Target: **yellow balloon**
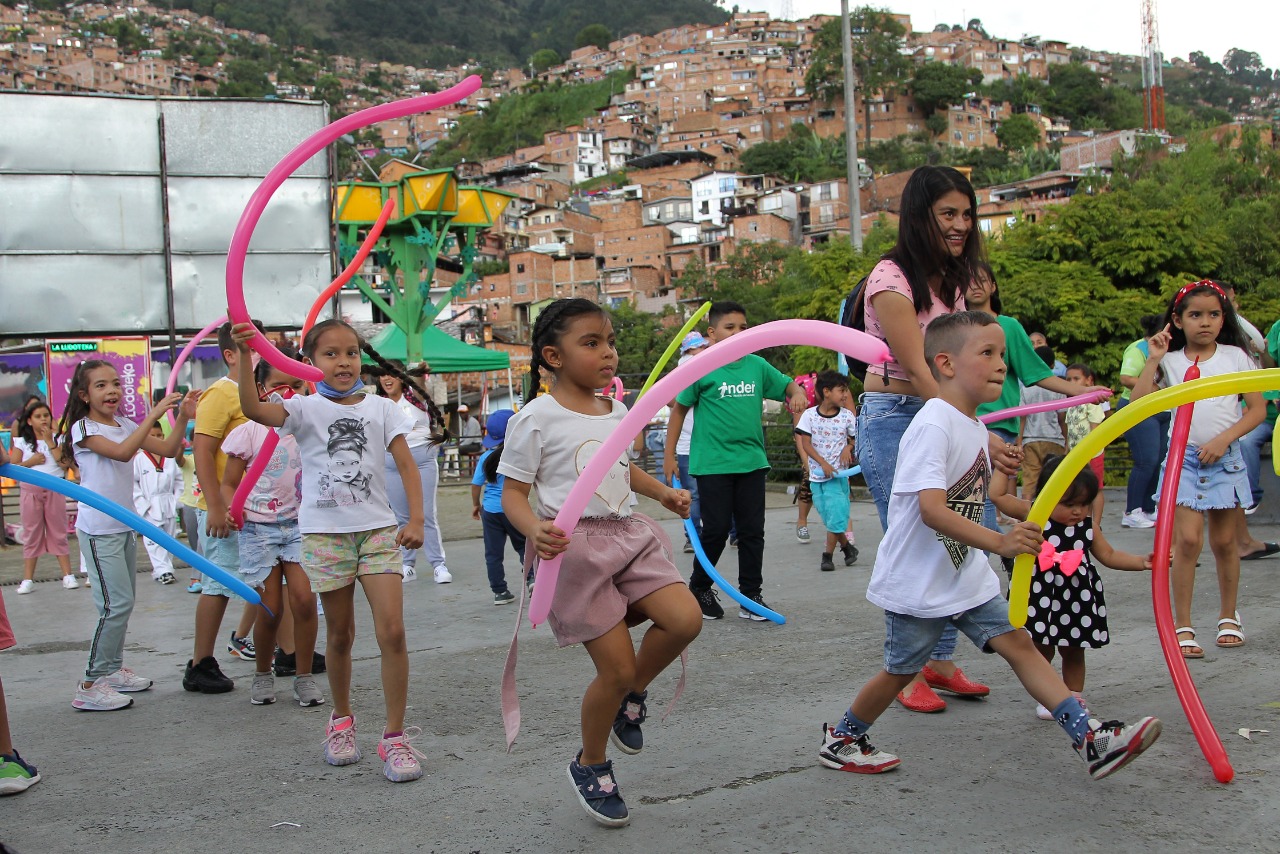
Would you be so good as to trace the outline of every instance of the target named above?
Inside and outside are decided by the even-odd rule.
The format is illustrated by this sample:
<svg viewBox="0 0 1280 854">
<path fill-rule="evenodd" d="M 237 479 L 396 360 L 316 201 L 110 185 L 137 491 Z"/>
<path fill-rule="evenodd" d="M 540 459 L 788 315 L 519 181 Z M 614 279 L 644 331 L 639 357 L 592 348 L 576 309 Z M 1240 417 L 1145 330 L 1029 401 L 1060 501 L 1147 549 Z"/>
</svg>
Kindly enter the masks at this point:
<svg viewBox="0 0 1280 854">
<path fill-rule="evenodd" d="M 639 391 L 636 399 L 639 400 L 655 383 L 663 368 L 671 358 L 684 339 L 710 310 L 712 303 L 708 300 L 692 315 L 670 343 L 654 367 Z"/>
<path fill-rule="evenodd" d="M 1280 369 L 1267 369 L 1205 378 L 1173 386 L 1133 400 L 1093 431 L 1066 456 L 1037 496 L 1028 515 L 1028 520 L 1042 527 L 1063 494 L 1079 472 L 1112 441 L 1141 421 L 1162 411 L 1173 409 L 1184 404 L 1215 397 L 1280 389 Z M 1021 627 L 1026 623 L 1034 556 L 1021 555 L 1016 558 L 1010 587 L 1009 620 L 1014 627 Z"/>
</svg>

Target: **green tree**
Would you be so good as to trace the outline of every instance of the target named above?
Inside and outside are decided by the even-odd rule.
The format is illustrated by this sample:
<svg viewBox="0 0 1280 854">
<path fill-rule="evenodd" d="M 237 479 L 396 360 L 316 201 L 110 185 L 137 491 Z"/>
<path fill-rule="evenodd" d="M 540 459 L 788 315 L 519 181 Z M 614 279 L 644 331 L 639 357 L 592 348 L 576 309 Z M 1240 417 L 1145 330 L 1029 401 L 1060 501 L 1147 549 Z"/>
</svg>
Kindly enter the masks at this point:
<svg viewBox="0 0 1280 854">
<path fill-rule="evenodd" d="M 602 24 L 594 23 L 581 28 L 575 37 L 574 43 L 575 49 L 593 45 L 602 48 L 607 48 L 613 38 L 609 29 Z"/>
<path fill-rule="evenodd" d="M 919 66 L 910 84 L 912 95 L 917 104 L 927 113 L 959 103 L 982 79 L 982 73 L 976 69 L 933 62 L 929 62 Z"/>
<path fill-rule="evenodd" d="M 856 80 L 864 102 L 864 129 L 867 142 L 871 141 L 870 96 L 875 93 L 890 94 L 910 75 L 911 60 L 901 52 L 907 31 L 889 12 L 864 6 L 851 11 L 852 54 Z M 835 18 L 823 25 L 814 37 L 814 46 L 805 80 L 806 90 L 822 101 L 830 103 L 844 96 L 841 19 Z"/>
<path fill-rule="evenodd" d="M 340 106 L 345 100 L 345 92 L 340 79 L 333 75 L 327 74 L 317 79 L 315 86 L 313 97 L 335 107 Z"/>
<path fill-rule="evenodd" d="M 244 97 L 255 98 L 274 93 L 274 88 L 267 76 L 266 70 L 258 63 L 250 60 L 236 59 L 228 62 L 225 68 L 226 78 L 218 87 L 217 92 L 218 97 Z"/>
<path fill-rule="evenodd" d="M 536 74 L 546 71 L 550 67 L 560 64 L 561 60 L 560 56 L 556 51 L 549 48 L 545 48 L 537 51 L 531 56 L 529 62 Z"/>
<path fill-rule="evenodd" d="M 624 302 L 617 307 L 609 310 L 615 334 L 619 361 L 617 373 L 621 376 L 646 377 L 680 328 L 674 310 L 668 307 L 660 314 L 638 311 L 628 302 Z"/>
<path fill-rule="evenodd" d="M 1016 114 L 1001 122 L 996 134 L 1002 148 L 1008 151 L 1019 151 L 1037 146 L 1041 138 L 1041 124 L 1027 114 Z"/>
</svg>

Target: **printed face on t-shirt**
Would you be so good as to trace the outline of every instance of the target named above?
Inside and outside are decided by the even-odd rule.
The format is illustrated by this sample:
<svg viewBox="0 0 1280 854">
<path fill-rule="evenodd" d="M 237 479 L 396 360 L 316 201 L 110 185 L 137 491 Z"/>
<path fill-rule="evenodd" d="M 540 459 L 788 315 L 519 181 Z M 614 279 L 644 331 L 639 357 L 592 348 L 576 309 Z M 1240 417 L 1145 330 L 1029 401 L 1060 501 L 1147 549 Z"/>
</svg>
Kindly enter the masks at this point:
<svg viewBox="0 0 1280 854">
<path fill-rule="evenodd" d="M 354 451 L 345 451 L 338 451 L 331 455 L 329 470 L 336 482 L 345 483 L 350 483 L 356 480 L 360 474 L 361 454 Z"/>
</svg>

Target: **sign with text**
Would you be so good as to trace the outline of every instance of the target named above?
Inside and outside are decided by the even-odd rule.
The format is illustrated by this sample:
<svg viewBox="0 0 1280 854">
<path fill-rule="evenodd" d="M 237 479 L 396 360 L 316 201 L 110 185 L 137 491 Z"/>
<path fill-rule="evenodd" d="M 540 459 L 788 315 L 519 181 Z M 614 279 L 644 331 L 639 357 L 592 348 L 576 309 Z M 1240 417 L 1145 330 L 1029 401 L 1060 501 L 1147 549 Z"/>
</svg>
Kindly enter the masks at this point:
<svg viewBox="0 0 1280 854">
<path fill-rule="evenodd" d="M 50 339 L 46 341 L 46 351 L 49 400 L 56 421 L 60 419 L 69 399 L 71 383 L 77 366 L 82 362 L 91 359 L 105 360 L 116 369 L 121 385 L 121 398 L 116 413 L 135 422 L 140 422 L 150 409 L 151 390 L 150 385 L 150 343 L 148 337 L 110 337 L 85 339 Z"/>
</svg>

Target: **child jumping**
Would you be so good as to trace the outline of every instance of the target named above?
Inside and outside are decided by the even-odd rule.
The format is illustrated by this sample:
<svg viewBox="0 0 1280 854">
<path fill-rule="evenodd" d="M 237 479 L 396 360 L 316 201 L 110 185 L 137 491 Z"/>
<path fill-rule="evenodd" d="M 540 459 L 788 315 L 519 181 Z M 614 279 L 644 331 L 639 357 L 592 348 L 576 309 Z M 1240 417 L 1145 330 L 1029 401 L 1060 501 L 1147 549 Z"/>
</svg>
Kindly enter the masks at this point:
<svg viewBox="0 0 1280 854">
<path fill-rule="evenodd" d="M 71 569 L 69 558 L 67 513 L 65 499 L 61 494 L 23 482 L 20 486 L 20 515 L 23 531 L 23 578 L 16 590 L 18 595 L 29 594 L 34 588 L 34 575 L 39 555 L 48 554 L 55 556 L 62 572 L 62 586 L 67 589 L 77 589 L 79 585 Z M 50 407 L 42 401 L 31 401 L 19 416 L 8 462 L 60 478 L 64 477 L 70 461 L 62 458 L 58 442 L 53 435 L 53 420 Z"/>
<path fill-rule="evenodd" d="M 750 353 L 707 375 L 679 393 L 669 419 L 663 472 L 668 483 L 678 472 L 676 445 L 688 409 L 698 407 L 692 436 L 689 473 L 698 480 L 702 518 L 701 541 L 708 559 L 714 566 L 721 557 L 732 526 L 737 534 L 740 592 L 762 606 L 765 505 L 765 485 L 769 465 L 764 446 L 761 418 L 764 399 L 785 400 L 793 413 L 803 412 L 808 400 L 798 385 L 759 356 Z M 708 338 L 713 345 L 749 328 L 744 307 L 734 301 L 714 302 L 708 314 Z M 710 578 L 696 558 L 689 585 L 706 620 L 717 620 L 724 617 Z M 741 607 L 739 617 L 761 622 L 767 618 Z"/>
<path fill-rule="evenodd" d="M 802 413 L 794 430 L 808 463 L 810 488 L 814 502 L 827 530 L 825 548 L 821 556 L 820 567 L 821 571 L 834 571 L 833 555 L 836 548 L 840 548 L 846 566 L 851 566 L 857 561 L 858 549 L 847 539 L 850 505 L 848 477 L 835 477 L 836 472 L 852 465 L 854 446 L 853 439 L 856 434 L 855 415 L 848 407 L 850 403 L 847 378 L 834 371 L 824 371 L 818 375 L 815 383 L 817 404 Z"/>
<path fill-rule="evenodd" d="M 630 511 L 632 489 L 686 518 L 689 513 L 689 493 L 670 488 L 620 456 L 594 494 L 574 532 L 563 532 L 552 522 L 593 453 L 606 441 L 626 412 L 623 403 L 596 394 L 614 378 L 619 363 L 610 317 L 596 304 L 584 299 L 562 299 L 549 304 L 539 315 L 532 334 L 532 388 L 539 388 L 541 368 L 555 375 L 550 394 L 533 399 L 510 420 L 497 472 L 507 478 L 502 495 L 502 510 L 544 558 L 565 554 L 548 620 L 560 646 L 582 643 L 597 669 L 581 703 L 581 748 L 567 772 L 579 801 L 590 817 L 604 826 L 617 827 L 629 823 L 629 811 L 620 794 L 606 750 L 609 739 L 625 754 L 641 752 L 648 686 L 697 636 L 702 625 L 698 605 L 675 568 L 670 540 L 653 521 Z M 651 620 L 637 652 L 628 629 Z M 530 504 L 530 490 L 536 487 L 536 507 Z"/>
<path fill-rule="evenodd" d="M 516 601 L 508 587 L 502 562 L 507 539 L 523 561 L 526 547 L 526 538 L 505 515 L 502 508 L 502 493 L 506 478 L 497 471 L 501 459 L 508 423 L 515 413 L 508 408 L 491 413 L 486 424 L 486 434 L 482 441 L 484 452 L 477 461 L 475 473 L 472 478 L 473 518 L 482 523 L 486 568 L 494 605 L 505 605 Z"/>
<path fill-rule="evenodd" d="M 171 536 L 176 536 L 179 501 L 183 490 L 183 480 L 179 466 L 184 462 L 181 447 L 175 458 L 157 455 L 143 448 L 133 459 L 134 482 L 133 505 L 138 514 Z M 152 566 L 152 579 L 158 583 L 167 585 L 176 582 L 172 555 L 164 548 L 145 536 L 143 542 Z M 150 435 L 154 440 L 163 441 L 165 437 L 161 425 L 157 423 L 151 426 Z"/>
<path fill-rule="evenodd" d="M 1093 469 L 1087 465 L 1074 479 L 1055 506 L 1042 532 L 1044 539 L 1033 570 L 1026 627 L 1045 659 L 1052 662 L 1056 651 L 1061 653 L 1063 682 L 1084 705 L 1085 649 L 1106 646 L 1110 639 L 1102 580 L 1091 559 L 1113 569 L 1132 571 L 1151 570 L 1151 559 L 1114 549 L 1089 513 L 1100 487 Z M 993 475 L 992 489 L 999 510 L 1012 518 L 1026 520 L 1032 502 L 1005 493 L 1008 477 L 997 470 Z M 1050 455 L 1039 472 L 1036 492 L 1041 491 L 1064 458 Z M 1041 720 L 1054 720 L 1052 712 L 1041 703 L 1035 711 Z"/>
<path fill-rule="evenodd" d="M 260 614 L 254 622 L 254 647 L 264 652 L 256 656 L 250 701 L 255 706 L 275 703 L 273 659 L 285 612 L 282 604 L 284 586 L 288 591 L 288 612 L 294 618 L 286 629 L 294 640 L 296 661 L 292 695 L 301 707 L 319 706 L 325 702 L 312 671 L 318 623 L 315 594 L 301 564 L 301 535 L 298 528 L 302 467 L 296 440 L 292 435 L 281 436 L 270 461 L 246 498 L 243 509 L 243 525 L 238 534 L 241 579 L 260 591 L 269 613 Z M 221 445 L 228 458 L 222 481 L 223 499 L 229 507 L 248 467 L 259 454 L 270 431 L 257 422 L 249 421 L 231 430 Z M 283 372 L 262 359 L 254 370 L 258 399 L 280 401 L 274 394 L 286 389 L 293 394 L 305 394 L 306 382 Z M 286 348 L 285 355 L 296 355 Z"/>
<path fill-rule="evenodd" d="M 1252 498 L 1238 440 L 1258 426 L 1265 416 L 1265 402 L 1259 392 L 1243 394 L 1245 410 L 1242 415 L 1238 395 L 1228 395 L 1195 402 L 1175 509 L 1171 575 L 1175 618 L 1183 658 L 1202 658 L 1205 652 L 1197 643 L 1191 615 L 1196 563 L 1203 545 L 1204 516 L 1208 515 L 1209 541 L 1216 563 L 1220 597 L 1217 645 L 1225 649 L 1244 645 L 1245 638 L 1237 603 L 1240 561 L 1235 530 Z M 1134 400 L 1154 391 L 1157 368 L 1162 368 L 1168 385 L 1182 384 L 1188 367 L 1197 362 L 1202 379 L 1253 369 L 1234 309 L 1223 288 L 1211 280 L 1187 284 L 1175 295 L 1166 312 L 1164 328 L 1148 340 L 1149 356 L 1131 394 Z"/>
<path fill-rule="evenodd" d="M 303 568 L 324 606 L 327 630 L 328 678 L 334 708 L 326 729 L 325 762 L 337 766 L 351 765 L 361 758 L 351 700 L 351 651 L 355 633 L 354 584 L 358 579 L 369 603 L 381 656 L 381 678 L 387 719 L 377 751 L 386 778 L 395 783 L 422 777 L 420 754 L 410 743 L 421 731 L 404 725 L 408 684 L 408 658 L 403 619 L 403 588 L 398 547 L 417 548 L 423 544 L 423 498 L 416 465 L 404 438 L 413 425 L 392 401 L 361 392 L 361 341 L 354 329 L 341 320 L 331 319 L 316 324 L 303 340 L 302 355 L 325 374 L 314 395 L 293 397 L 281 403 L 259 401 L 255 388 L 248 344 L 256 332 L 251 324 L 236 324 L 231 333 L 239 354 L 239 403 L 247 418 L 296 438 L 302 461 L 301 503 L 299 509 Z M 409 501 L 409 520 L 399 531 L 389 503 L 382 454 L 387 448 L 395 458 Z"/>
<path fill-rule="evenodd" d="M 123 394 L 118 372 L 108 361 L 93 359 L 78 364 L 69 389 L 69 401 L 59 426 L 62 458 L 75 460 L 83 487 L 125 507 L 133 505 L 133 457 L 143 448 L 158 455 L 173 456 L 181 452 L 182 437 L 187 421 L 194 415 L 201 392 L 174 393 L 163 398 L 138 425 L 117 413 Z M 122 694 L 147 690 L 154 684 L 123 665 L 124 641 L 136 594 L 136 534 L 125 524 L 83 503 L 78 512 L 76 526 L 80 551 L 87 564 L 99 617 L 92 641 L 84 680 L 77 685 L 72 707 L 84 711 L 108 711 L 129 707 L 134 701 Z M 152 437 L 150 427 L 181 401 L 176 428 L 163 440 Z"/>
<path fill-rule="evenodd" d="M 924 665 L 945 627 L 951 623 L 985 652 L 996 652 L 1006 659 L 1030 695 L 1052 712 L 1095 779 L 1116 771 L 1150 746 L 1162 730 L 1158 719 L 1146 716 L 1133 725 L 1094 720 L 1038 650 L 1028 634 L 1009 625 L 1008 608 L 985 551 L 1008 557 L 1037 553 L 1043 540 L 1038 526 L 1025 521 L 1000 534 L 981 525 L 991 475 L 986 428 L 976 418 L 977 405 L 999 398 L 1006 373 L 1003 330 L 988 313 L 966 311 L 938 317 L 929 324 L 924 339 L 925 356 L 940 393 L 925 403 L 903 436 L 889 508 L 889 525 L 877 554 L 867 598 L 885 611 L 884 669 L 864 686 L 835 728 L 824 724 L 819 760 L 825 767 L 860 773 L 879 773 L 899 766 L 898 757 L 875 748 L 868 740 L 868 730 Z"/>
</svg>

